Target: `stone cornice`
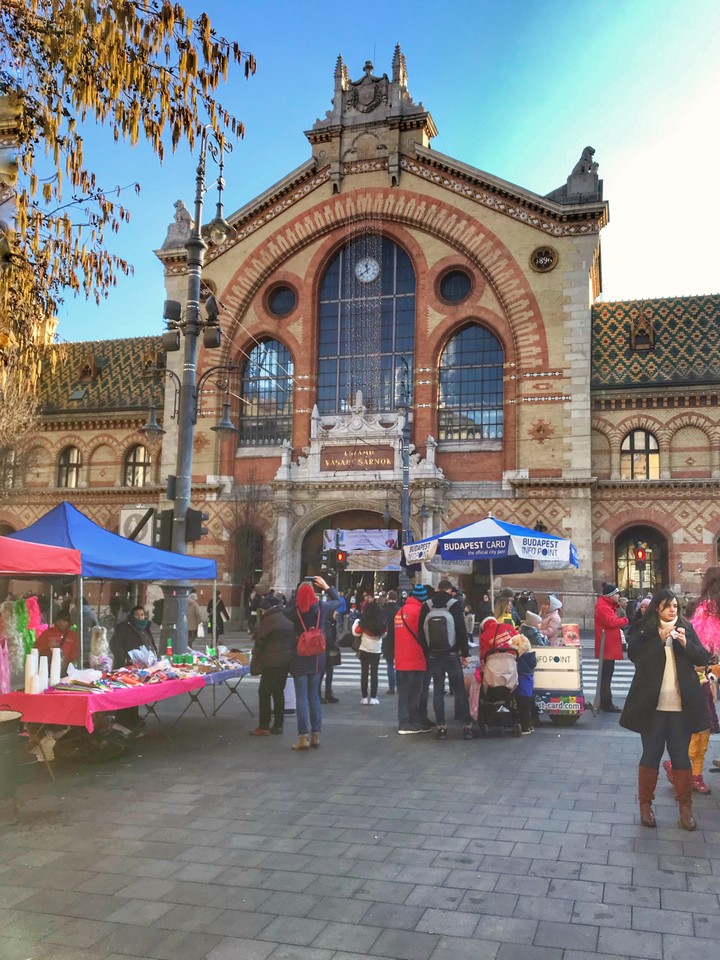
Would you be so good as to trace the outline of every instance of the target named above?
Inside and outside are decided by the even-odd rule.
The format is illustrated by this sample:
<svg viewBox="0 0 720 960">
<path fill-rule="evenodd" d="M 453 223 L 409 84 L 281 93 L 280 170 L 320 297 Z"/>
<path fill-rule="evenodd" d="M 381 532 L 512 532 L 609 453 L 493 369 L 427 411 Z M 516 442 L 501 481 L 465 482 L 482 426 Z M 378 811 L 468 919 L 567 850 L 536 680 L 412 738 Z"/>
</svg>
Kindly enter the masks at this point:
<svg viewBox="0 0 720 960">
<path fill-rule="evenodd" d="M 720 490 L 720 478 L 709 478 L 675 479 L 670 478 L 657 480 L 598 480 L 596 486 L 597 491 L 614 490 L 622 490 L 624 496 L 652 496 L 654 491 L 674 489 L 695 489 L 705 491 Z"/>
<path fill-rule="evenodd" d="M 469 199 L 504 215 L 520 221 L 548 235 L 556 237 L 582 235 L 596 233 L 606 225 L 609 219 L 609 204 L 605 201 L 576 204 L 560 204 L 435 151 L 417 145 L 413 161 L 406 157 L 401 158 L 401 168 L 423 179 L 441 186 L 455 195 Z"/>
<path fill-rule="evenodd" d="M 123 428 L 139 429 L 147 420 L 147 410 L 119 411 L 117 416 L 106 416 L 89 413 L 83 417 L 79 412 L 69 416 L 58 415 L 54 413 L 41 415 L 41 432 L 64 432 L 68 430 L 80 431 L 95 430 L 109 430 Z"/>
<path fill-rule="evenodd" d="M 513 488 L 532 488 L 536 489 L 545 488 L 566 488 L 591 489 L 597 486 L 598 482 L 597 478 L 593 477 L 571 478 L 573 477 L 558 477 L 556 478 L 508 478 L 507 481 Z"/>
</svg>

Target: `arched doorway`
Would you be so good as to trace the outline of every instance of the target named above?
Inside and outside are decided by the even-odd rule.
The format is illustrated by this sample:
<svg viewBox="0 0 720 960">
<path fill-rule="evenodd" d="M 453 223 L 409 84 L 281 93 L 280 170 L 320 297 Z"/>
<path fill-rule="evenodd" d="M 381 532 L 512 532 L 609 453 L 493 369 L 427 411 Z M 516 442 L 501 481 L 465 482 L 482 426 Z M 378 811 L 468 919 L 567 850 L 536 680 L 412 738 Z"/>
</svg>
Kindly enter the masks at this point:
<svg viewBox="0 0 720 960">
<path fill-rule="evenodd" d="M 668 547 L 666 538 L 655 529 L 645 525 L 639 525 L 626 529 L 615 541 L 615 552 L 616 581 L 621 594 L 633 598 L 651 592 L 668 584 Z M 634 552 L 638 542 L 645 547 L 647 556 L 644 570 L 638 570 L 634 558 Z"/>
<path fill-rule="evenodd" d="M 328 529 L 359 530 L 374 530 L 389 529 L 400 532 L 401 523 L 393 518 L 386 521 L 380 512 L 365 510 L 349 510 L 333 514 L 322 519 L 309 530 L 303 541 L 301 551 L 301 577 L 319 573 L 323 548 L 323 532 Z M 375 593 L 379 591 L 397 588 L 399 575 L 397 571 L 375 570 L 348 570 L 339 572 L 335 586 L 344 593 L 362 591 Z"/>
<path fill-rule="evenodd" d="M 264 547 L 264 538 L 261 532 L 249 525 L 245 525 L 238 528 L 234 536 L 232 604 L 241 612 L 242 619 L 245 620 L 245 602 L 263 573 Z"/>
</svg>

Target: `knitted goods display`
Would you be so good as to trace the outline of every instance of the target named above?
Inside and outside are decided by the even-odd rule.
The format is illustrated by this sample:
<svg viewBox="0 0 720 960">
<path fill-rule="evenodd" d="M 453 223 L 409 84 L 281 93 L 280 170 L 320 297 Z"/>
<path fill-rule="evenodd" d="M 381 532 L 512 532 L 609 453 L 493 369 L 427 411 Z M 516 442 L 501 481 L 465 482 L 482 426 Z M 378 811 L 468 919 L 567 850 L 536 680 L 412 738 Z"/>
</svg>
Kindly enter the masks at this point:
<svg viewBox="0 0 720 960">
<path fill-rule="evenodd" d="M 15 601 L 7 600 L 0 607 L 0 619 L 2 623 L 0 630 L 0 635 L 5 638 L 7 647 L 9 666 L 12 674 L 16 676 L 22 675 L 24 671 L 25 651 L 22 638 L 17 629 L 15 609 Z"/>
<path fill-rule="evenodd" d="M 48 624 L 43 622 L 42 614 L 40 610 L 38 598 L 35 596 L 30 596 L 25 600 L 27 607 L 29 620 L 28 621 L 28 628 L 33 632 L 35 641 L 48 626 Z"/>
<path fill-rule="evenodd" d="M 29 653 L 34 646 L 35 642 L 35 635 L 29 627 L 29 621 L 30 619 L 27 604 L 25 599 L 18 599 L 14 604 L 16 631 L 21 639 L 25 653 Z"/>
</svg>

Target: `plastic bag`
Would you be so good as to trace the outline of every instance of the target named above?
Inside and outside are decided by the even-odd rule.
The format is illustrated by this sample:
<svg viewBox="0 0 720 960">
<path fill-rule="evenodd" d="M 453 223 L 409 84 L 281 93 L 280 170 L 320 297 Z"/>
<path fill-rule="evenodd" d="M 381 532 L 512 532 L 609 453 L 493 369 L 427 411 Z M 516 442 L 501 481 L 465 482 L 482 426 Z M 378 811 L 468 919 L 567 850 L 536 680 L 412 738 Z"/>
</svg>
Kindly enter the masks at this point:
<svg viewBox="0 0 720 960">
<path fill-rule="evenodd" d="M 205 637 L 205 629 L 203 624 L 199 622 L 197 630 L 197 639 L 201 639 Z"/>
</svg>

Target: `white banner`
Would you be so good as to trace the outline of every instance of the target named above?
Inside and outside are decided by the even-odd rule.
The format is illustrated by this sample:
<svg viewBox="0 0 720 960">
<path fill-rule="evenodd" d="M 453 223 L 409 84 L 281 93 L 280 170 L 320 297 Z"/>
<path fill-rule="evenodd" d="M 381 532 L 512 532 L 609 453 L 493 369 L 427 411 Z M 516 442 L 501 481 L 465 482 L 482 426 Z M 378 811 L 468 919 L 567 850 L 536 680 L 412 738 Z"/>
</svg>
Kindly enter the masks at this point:
<svg viewBox="0 0 720 960">
<path fill-rule="evenodd" d="M 340 530 L 330 530 L 323 531 L 323 550 L 332 549 L 337 546 L 350 552 L 368 550 L 377 551 L 398 549 L 398 531 L 393 529 L 385 530 L 372 529 Z"/>
<path fill-rule="evenodd" d="M 401 571 L 401 550 L 362 550 L 355 552 L 349 552 L 347 570 L 352 571 Z"/>
<path fill-rule="evenodd" d="M 433 541 L 413 543 L 408 545 L 403 548 L 407 564 L 415 564 L 429 561 L 435 556 L 438 545 L 438 540 L 431 540 Z"/>
<path fill-rule="evenodd" d="M 425 563 L 425 567 L 428 571 L 435 572 L 444 572 L 459 575 L 473 573 L 473 561 L 462 561 L 447 559 L 437 557 L 431 561 Z"/>
</svg>

